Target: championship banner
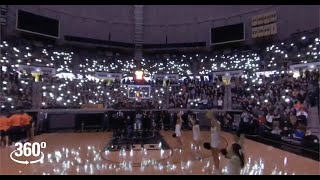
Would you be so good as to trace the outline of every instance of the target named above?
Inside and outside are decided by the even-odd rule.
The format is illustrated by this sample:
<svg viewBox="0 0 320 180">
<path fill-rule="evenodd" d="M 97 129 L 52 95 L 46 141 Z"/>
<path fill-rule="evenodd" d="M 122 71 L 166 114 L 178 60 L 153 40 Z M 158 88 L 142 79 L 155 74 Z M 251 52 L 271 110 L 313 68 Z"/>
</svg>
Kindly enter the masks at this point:
<svg viewBox="0 0 320 180">
<path fill-rule="evenodd" d="M 275 71 L 263 71 L 255 72 L 255 75 L 258 76 L 263 75 L 267 77 L 271 77 L 269 76 L 272 75 L 276 73 L 278 71 L 273 70 Z"/>
<path fill-rule="evenodd" d="M 277 34 L 278 31 L 276 30 L 278 29 L 277 24 L 277 13 L 274 11 L 266 13 L 257 15 L 252 17 L 251 21 L 252 31 L 252 38 L 254 38 L 272 35 Z"/>
<path fill-rule="evenodd" d="M 31 66 L 25 65 L 19 65 L 18 70 L 20 71 L 24 71 L 32 73 L 42 73 L 40 74 L 45 73 L 55 75 L 56 73 L 56 69 L 52 68 L 44 67 Z"/>
<path fill-rule="evenodd" d="M 234 76 L 238 77 L 243 75 L 244 73 L 244 71 L 242 70 L 237 70 L 235 71 L 221 71 L 213 72 L 213 77 L 220 76 Z"/>
<path fill-rule="evenodd" d="M 101 79 L 111 80 L 118 79 L 122 79 L 122 74 L 120 73 L 116 73 L 100 72 L 96 72 L 95 75 L 96 78 Z"/>
<path fill-rule="evenodd" d="M 162 86 L 169 86 L 171 84 L 171 80 L 173 82 L 177 82 L 179 79 L 179 74 L 155 74 L 153 77 L 153 79 L 159 80 L 161 81 L 162 79 Z"/>
<path fill-rule="evenodd" d="M 167 80 L 179 80 L 179 74 L 155 74 L 153 77 L 154 79 Z"/>
<path fill-rule="evenodd" d="M 320 69 L 320 62 L 312 62 L 314 63 L 310 63 L 298 64 L 290 65 L 290 69 L 293 70 L 298 70 L 302 69 L 300 70 L 313 69 Z"/>
<path fill-rule="evenodd" d="M 218 76 L 222 76 L 222 81 L 223 81 L 225 85 L 229 85 L 231 82 L 230 83 L 231 77 L 238 77 L 243 75 L 244 73 L 244 71 L 242 70 L 237 70 L 235 71 L 223 71 L 213 72 L 213 79 Z"/>
</svg>

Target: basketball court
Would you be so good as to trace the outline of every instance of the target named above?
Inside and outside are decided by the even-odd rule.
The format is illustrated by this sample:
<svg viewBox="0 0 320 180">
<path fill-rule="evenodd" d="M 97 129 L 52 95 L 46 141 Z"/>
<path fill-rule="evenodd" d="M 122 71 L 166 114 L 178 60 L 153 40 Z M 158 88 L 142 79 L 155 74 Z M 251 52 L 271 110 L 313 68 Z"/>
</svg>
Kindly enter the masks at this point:
<svg viewBox="0 0 320 180">
<path fill-rule="evenodd" d="M 190 174 L 197 174 L 212 175 L 212 159 L 210 151 L 203 148 L 201 150 L 202 160 L 196 160 L 193 149 L 193 145 L 190 141 L 192 138 L 192 131 L 182 131 L 183 149 L 180 151 L 176 149 L 177 144 L 176 140 L 172 136 L 172 131 L 164 131 L 159 133 L 160 145 L 153 142 L 141 144 L 135 143 L 129 147 L 122 146 L 116 150 L 112 150 L 107 148 L 112 138 L 112 132 L 72 133 L 55 133 L 43 134 L 35 137 L 35 142 L 46 142 L 47 146 L 42 150 L 44 157 L 41 163 L 30 164 L 28 165 L 15 163 L 10 158 L 10 153 L 17 148 L 15 147 L 0 148 L 0 174 L 24 174 L 29 175 L 54 174 L 58 175 L 63 174 L 73 175 L 98 174 L 102 175 L 113 174 L 139 175 Z M 245 166 L 241 174 L 263 174 L 267 175 L 274 174 L 290 175 L 295 174 L 310 174 L 319 175 L 320 171 L 319 162 L 311 159 L 246 139 L 243 146 L 245 155 Z M 233 142 L 232 134 L 222 132 L 221 148 L 225 147 Z M 228 161 L 220 154 L 221 166 L 222 171 L 225 175 L 225 167 Z M 202 143 L 209 139 L 209 131 L 201 131 Z"/>
</svg>

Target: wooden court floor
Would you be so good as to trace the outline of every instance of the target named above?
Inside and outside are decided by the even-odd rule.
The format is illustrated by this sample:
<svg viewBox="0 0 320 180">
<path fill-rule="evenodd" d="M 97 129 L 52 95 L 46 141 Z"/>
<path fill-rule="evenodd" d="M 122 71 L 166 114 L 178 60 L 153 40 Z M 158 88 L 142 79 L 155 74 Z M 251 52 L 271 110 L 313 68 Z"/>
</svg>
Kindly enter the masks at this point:
<svg viewBox="0 0 320 180">
<path fill-rule="evenodd" d="M 202 160 L 197 159 L 193 148 L 191 131 L 182 131 L 183 150 L 176 150 L 177 142 L 170 131 L 161 132 L 161 134 L 172 149 L 166 150 L 120 151 L 105 151 L 105 147 L 112 137 L 112 132 L 94 133 L 57 133 L 43 134 L 35 137 L 35 142 L 46 142 L 46 148 L 42 150 L 44 156 L 43 160 L 38 163 L 30 164 L 18 164 L 10 159 L 10 155 L 17 147 L 12 147 L 0 148 L 0 175 L 15 174 L 22 174 L 29 175 L 33 174 L 40 175 L 66 174 L 71 175 L 75 174 L 80 175 L 88 174 L 101 175 L 139 175 L 143 174 L 148 175 L 158 175 L 171 174 L 175 175 L 200 174 L 209 175 L 216 174 L 212 169 L 212 158 L 209 151 L 202 148 L 200 153 Z M 278 149 L 246 139 L 243 145 L 246 162 L 241 174 L 259 175 L 282 174 L 280 175 L 305 174 L 320 175 L 320 166 L 318 161 L 313 160 L 288 152 Z M 222 133 L 223 140 L 220 146 L 230 145 L 233 141 L 232 135 L 228 133 Z M 228 160 L 220 155 L 222 174 L 226 174 L 225 169 Z M 201 131 L 202 143 L 209 140 L 209 131 Z M 28 158 L 22 156 L 17 160 L 25 160 L 32 161 L 33 156 Z"/>
</svg>

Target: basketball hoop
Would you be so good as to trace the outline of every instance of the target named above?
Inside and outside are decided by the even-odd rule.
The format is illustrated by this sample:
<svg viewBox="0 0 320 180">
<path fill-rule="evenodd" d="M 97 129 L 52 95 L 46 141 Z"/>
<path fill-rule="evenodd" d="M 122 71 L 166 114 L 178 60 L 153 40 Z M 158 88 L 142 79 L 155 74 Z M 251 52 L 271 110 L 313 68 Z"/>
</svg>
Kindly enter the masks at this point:
<svg viewBox="0 0 320 180">
<path fill-rule="evenodd" d="M 128 91 L 127 95 L 128 93 L 128 98 L 131 99 L 135 99 L 133 100 L 137 101 L 137 97 L 140 97 L 142 99 L 149 99 L 150 97 L 151 92 L 151 88 L 150 85 L 128 85 Z"/>
</svg>

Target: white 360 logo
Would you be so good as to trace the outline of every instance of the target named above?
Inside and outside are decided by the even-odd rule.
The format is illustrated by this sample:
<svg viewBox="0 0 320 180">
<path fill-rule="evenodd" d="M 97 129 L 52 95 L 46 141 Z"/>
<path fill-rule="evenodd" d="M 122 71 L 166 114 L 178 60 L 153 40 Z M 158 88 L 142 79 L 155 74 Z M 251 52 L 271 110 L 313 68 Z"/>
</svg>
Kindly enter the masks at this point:
<svg viewBox="0 0 320 180">
<path fill-rule="evenodd" d="M 15 146 L 18 147 L 17 149 L 13 151 L 10 155 L 10 158 L 14 161 L 21 164 L 32 164 L 40 162 L 44 157 L 44 155 L 42 151 L 40 150 L 46 148 L 46 142 L 40 142 L 42 143 L 35 142 L 31 144 L 30 142 L 27 142 L 23 144 L 20 142 L 17 143 L 15 143 Z M 13 157 L 13 154 L 15 157 L 19 157 L 23 156 L 28 157 L 32 156 L 35 157 L 39 157 L 39 159 L 31 161 L 25 160 L 24 161 L 18 160 Z"/>
</svg>

